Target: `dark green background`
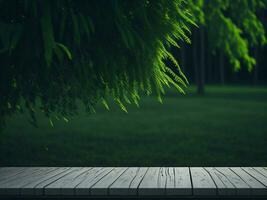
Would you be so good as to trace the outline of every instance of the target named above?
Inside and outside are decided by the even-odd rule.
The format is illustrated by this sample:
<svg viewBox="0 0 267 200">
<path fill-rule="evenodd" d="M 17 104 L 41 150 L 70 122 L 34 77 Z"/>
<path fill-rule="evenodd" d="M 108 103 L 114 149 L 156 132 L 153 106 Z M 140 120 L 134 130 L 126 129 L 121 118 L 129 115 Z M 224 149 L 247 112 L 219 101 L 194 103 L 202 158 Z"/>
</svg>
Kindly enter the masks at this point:
<svg viewBox="0 0 267 200">
<path fill-rule="evenodd" d="M 55 128 L 51 127 L 47 118 L 38 115 L 39 129 L 35 128 L 29 124 L 27 115 L 17 115 L 9 119 L 5 131 L 1 134 L 0 157 L 0 166 L 7 166 L 89 166 L 263 166 L 267 166 L 267 87 L 226 86 L 208 86 L 206 96 L 199 96 L 195 94 L 195 88 L 191 86 L 184 97 L 173 90 L 168 91 L 165 96 L 163 104 L 158 103 L 154 97 L 144 97 L 140 104 L 140 108 L 129 106 L 128 115 L 115 105 L 111 104 L 110 111 L 105 110 L 102 106 L 98 106 L 96 114 L 89 115 L 82 112 L 67 123 L 63 121 L 55 122 Z"/>
</svg>

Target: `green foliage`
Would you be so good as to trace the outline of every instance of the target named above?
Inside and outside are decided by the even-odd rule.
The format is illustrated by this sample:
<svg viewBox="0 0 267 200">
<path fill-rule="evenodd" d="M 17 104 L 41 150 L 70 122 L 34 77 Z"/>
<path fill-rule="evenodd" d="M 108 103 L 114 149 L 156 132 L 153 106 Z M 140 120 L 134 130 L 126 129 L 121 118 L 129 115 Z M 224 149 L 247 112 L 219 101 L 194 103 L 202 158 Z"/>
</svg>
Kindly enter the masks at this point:
<svg viewBox="0 0 267 200">
<path fill-rule="evenodd" d="M 235 24 L 243 30 L 244 34 L 248 41 L 251 46 L 256 46 L 265 45 L 267 41 L 263 24 L 262 23 L 257 15 L 257 12 L 262 9 L 265 9 L 267 5 L 267 1 L 261 0 L 238 0 L 229 4 L 229 12 L 231 13 L 231 17 L 233 20 Z"/>
<path fill-rule="evenodd" d="M 262 23 L 257 15 L 258 11 L 266 6 L 266 1 L 262 0 L 194 0 L 190 0 L 188 4 L 189 9 L 194 15 L 195 20 L 207 28 L 208 39 L 212 51 L 217 52 L 222 51 L 229 59 L 231 64 L 234 66 L 235 70 L 239 70 L 242 63 L 251 71 L 256 62 L 254 58 L 250 54 L 250 48 L 253 47 L 266 44 L 267 41 L 265 31 Z"/>
<path fill-rule="evenodd" d="M 204 4 L 204 0 L 189 0 L 187 5 L 190 11 L 191 12 L 194 19 L 197 23 L 202 25 L 205 24 L 205 16 L 203 8 Z"/>
<path fill-rule="evenodd" d="M 242 37 L 242 31 L 231 19 L 227 17 L 223 14 L 223 10 L 227 8 L 227 5 L 223 6 L 221 4 L 216 4 L 218 5 L 217 9 L 214 5 L 208 5 L 211 6 L 207 8 L 210 13 L 210 15 L 207 20 L 208 26 L 208 30 L 210 38 L 209 39 L 211 44 L 215 50 L 222 50 L 226 56 L 230 59 L 230 63 L 233 65 L 236 70 L 240 69 L 240 59 L 247 65 L 250 70 L 255 63 L 255 61 L 249 54 L 248 43 L 246 39 Z M 217 41 L 214 44 L 213 41 Z"/>
<path fill-rule="evenodd" d="M 160 101 L 165 86 L 173 85 L 182 92 L 182 88 L 187 82 L 176 61 L 169 51 L 170 45 L 178 46 L 177 41 L 181 40 L 189 42 L 188 34 L 190 34 L 189 25 L 194 24 L 183 0 L 168 1 L 164 0 L 144 0 L 134 1 L 112 0 L 107 1 L 101 0 L 82 1 L 78 0 L 37 1 L 31 0 L 0 1 L 0 61 L 1 65 L 0 86 L 0 124 L 3 124 L 6 116 L 20 110 L 16 109 L 24 104 L 32 117 L 32 121 L 35 125 L 36 100 L 40 100 L 41 109 L 50 119 L 51 126 L 58 113 L 64 118 L 75 113 L 77 108 L 77 101 L 82 101 L 87 111 L 94 112 L 94 106 L 100 100 L 107 109 L 108 105 L 106 99 L 111 96 L 123 110 L 127 111 L 125 106 L 126 102 L 138 104 L 141 93 L 150 94 L 154 91 Z M 171 60 L 178 70 L 173 71 L 165 64 L 167 59 Z"/>
</svg>

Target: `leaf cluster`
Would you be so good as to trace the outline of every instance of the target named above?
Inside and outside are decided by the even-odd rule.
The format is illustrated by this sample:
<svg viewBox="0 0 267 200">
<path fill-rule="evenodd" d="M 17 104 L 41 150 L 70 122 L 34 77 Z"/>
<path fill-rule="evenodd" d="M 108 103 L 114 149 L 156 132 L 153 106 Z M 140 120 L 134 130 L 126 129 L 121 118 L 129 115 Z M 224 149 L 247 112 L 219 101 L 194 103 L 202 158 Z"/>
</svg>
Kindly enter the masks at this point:
<svg viewBox="0 0 267 200">
<path fill-rule="evenodd" d="M 20 110 L 25 106 L 30 113 L 35 124 L 35 109 L 41 109 L 51 120 L 52 125 L 55 117 L 62 116 L 66 119 L 77 111 L 77 101 L 82 102 L 88 112 L 94 112 L 94 108 L 97 102 L 102 102 L 104 106 L 108 108 L 107 100 L 110 96 L 123 110 L 127 111 L 125 104 L 130 103 L 138 104 L 141 93 L 149 94 L 154 93 L 161 102 L 161 96 L 164 92 L 164 86 L 174 85 L 179 91 L 183 92 L 182 86 L 186 86 L 187 81 L 179 67 L 178 63 L 170 52 L 170 46 L 178 46 L 177 42 L 182 40 L 189 43 L 190 25 L 194 24 L 191 14 L 186 8 L 184 0 L 141 0 L 135 1 L 113 0 L 92 0 L 88 1 L 76 0 L 49 0 L 43 1 L 35 0 L 10 0 L 8 1 L 0 1 L 0 63 L 1 67 L 0 82 L 0 120 L 3 125 L 6 116 Z M 175 72 L 168 67 L 165 60 L 171 60 L 176 67 Z"/>
</svg>

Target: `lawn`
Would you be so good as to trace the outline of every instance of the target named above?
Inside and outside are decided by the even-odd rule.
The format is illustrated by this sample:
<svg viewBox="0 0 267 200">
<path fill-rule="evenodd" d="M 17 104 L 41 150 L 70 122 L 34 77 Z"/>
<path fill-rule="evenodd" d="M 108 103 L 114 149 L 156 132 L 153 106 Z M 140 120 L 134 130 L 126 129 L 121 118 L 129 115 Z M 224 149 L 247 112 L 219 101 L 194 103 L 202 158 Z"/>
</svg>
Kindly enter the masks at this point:
<svg viewBox="0 0 267 200">
<path fill-rule="evenodd" d="M 16 115 L 8 120 L 6 128 L 0 135 L 0 166 L 7 166 L 119 166 L 251 166 L 267 166 L 267 87 L 226 86 L 227 87 L 209 86 L 205 97 L 194 94 L 194 88 L 190 88 L 184 96 L 172 90 L 168 91 L 162 104 L 158 103 L 154 97 L 144 97 L 140 104 L 140 108 L 130 106 L 127 114 L 122 111 L 116 105 L 112 104 L 109 112 L 101 106 L 96 107 L 97 113 L 90 115 L 83 112 L 66 123 L 62 121 L 55 122 L 55 127 L 51 127 L 48 120 L 38 113 L 39 127 L 35 128 L 28 123 L 27 115 Z"/>
</svg>

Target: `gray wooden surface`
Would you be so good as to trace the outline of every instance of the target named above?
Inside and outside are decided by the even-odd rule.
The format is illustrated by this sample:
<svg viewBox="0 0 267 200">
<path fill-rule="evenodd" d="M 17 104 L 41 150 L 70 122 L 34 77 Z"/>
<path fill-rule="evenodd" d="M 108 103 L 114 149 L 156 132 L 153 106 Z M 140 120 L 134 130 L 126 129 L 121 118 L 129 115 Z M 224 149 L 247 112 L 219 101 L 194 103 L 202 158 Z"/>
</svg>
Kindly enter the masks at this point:
<svg viewBox="0 0 267 200">
<path fill-rule="evenodd" d="M 0 197 L 26 196 L 45 197 L 65 196 L 94 197 L 114 197 L 118 196 L 123 197 L 137 197 L 141 196 L 146 197 L 152 196 L 154 197 L 158 196 L 175 197 L 179 198 L 188 197 L 201 197 L 205 196 L 214 197 L 232 196 L 237 197 L 262 197 L 267 199 L 267 167 L 261 167 L 188 167 L 2 167 L 0 170 Z"/>
</svg>

